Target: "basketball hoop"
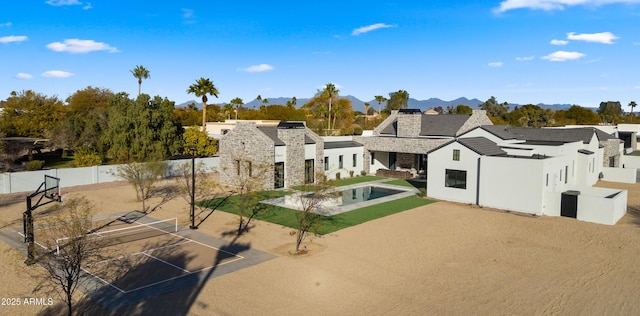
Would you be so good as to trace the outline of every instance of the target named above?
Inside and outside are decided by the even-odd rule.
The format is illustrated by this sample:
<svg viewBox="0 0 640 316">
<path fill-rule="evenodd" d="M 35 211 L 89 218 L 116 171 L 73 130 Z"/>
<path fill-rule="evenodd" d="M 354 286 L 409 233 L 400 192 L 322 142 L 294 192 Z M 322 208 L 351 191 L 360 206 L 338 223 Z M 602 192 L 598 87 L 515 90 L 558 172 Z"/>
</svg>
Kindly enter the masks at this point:
<svg viewBox="0 0 640 316">
<path fill-rule="evenodd" d="M 60 194 L 60 190 L 59 183 L 60 179 L 46 174 L 43 181 L 35 192 L 26 196 L 26 203 L 27 205 L 26 210 L 23 214 L 23 221 L 25 241 L 27 244 L 27 260 L 24 262 L 28 265 L 34 264 L 36 262 L 35 255 L 34 224 L 32 211 L 41 206 L 54 202 L 61 202 L 62 198 Z M 40 195 L 39 199 L 34 203 L 32 203 L 32 199 Z M 43 198 L 49 199 L 50 201 L 42 202 Z"/>
</svg>

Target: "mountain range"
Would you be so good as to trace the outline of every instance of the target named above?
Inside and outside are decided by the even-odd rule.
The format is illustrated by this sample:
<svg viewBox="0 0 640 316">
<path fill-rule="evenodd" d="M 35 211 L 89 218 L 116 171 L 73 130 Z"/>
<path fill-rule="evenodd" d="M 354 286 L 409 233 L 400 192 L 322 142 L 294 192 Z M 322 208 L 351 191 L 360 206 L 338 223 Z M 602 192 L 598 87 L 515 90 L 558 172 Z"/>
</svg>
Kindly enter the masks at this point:
<svg viewBox="0 0 640 316">
<path fill-rule="evenodd" d="M 408 108 L 424 111 L 438 107 L 445 109 L 449 106 L 454 107 L 462 104 L 478 110 L 478 106 L 485 102 L 475 98 L 469 99 L 465 97 L 461 97 L 453 100 L 447 101 L 437 98 L 432 98 L 425 100 L 419 100 L 409 97 Z M 378 111 L 378 104 L 376 100 L 364 101 L 350 95 L 340 97 L 351 100 L 354 111 L 365 112 L 365 102 L 368 102 L 374 110 Z M 536 105 L 542 108 L 548 108 L 554 110 L 565 110 L 573 105 L 567 104 L 544 104 L 540 103 Z M 293 99 L 288 97 L 279 97 L 275 98 L 267 98 L 270 105 L 284 105 Z M 258 108 L 263 105 L 262 101 L 254 100 L 244 104 L 243 107 L 248 108 Z M 202 108 L 202 103 L 193 100 L 176 105 L 176 107 L 187 107 L 188 104 L 195 103 L 197 108 Z M 297 98 L 296 107 L 300 107 L 310 100 L 310 98 Z M 510 109 L 522 106 L 519 104 L 509 103 Z M 379 107 L 383 110 L 387 102 L 382 102 Z M 224 105 L 225 103 L 219 104 Z"/>
</svg>

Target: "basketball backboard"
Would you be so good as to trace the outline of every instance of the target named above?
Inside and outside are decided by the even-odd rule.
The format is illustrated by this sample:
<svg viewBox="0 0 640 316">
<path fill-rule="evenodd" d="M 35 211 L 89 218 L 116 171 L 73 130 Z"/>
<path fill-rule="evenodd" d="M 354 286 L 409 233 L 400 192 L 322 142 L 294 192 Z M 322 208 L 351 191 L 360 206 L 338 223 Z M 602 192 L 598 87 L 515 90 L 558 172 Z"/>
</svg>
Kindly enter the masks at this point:
<svg viewBox="0 0 640 316">
<path fill-rule="evenodd" d="M 46 175 L 45 176 L 45 181 L 44 196 L 49 199 L 57 201 L 60 201 L 61 196 L 60 195 L 60 188 L 59 183 L 60 179 L 52 176 Z"/>
</svg>

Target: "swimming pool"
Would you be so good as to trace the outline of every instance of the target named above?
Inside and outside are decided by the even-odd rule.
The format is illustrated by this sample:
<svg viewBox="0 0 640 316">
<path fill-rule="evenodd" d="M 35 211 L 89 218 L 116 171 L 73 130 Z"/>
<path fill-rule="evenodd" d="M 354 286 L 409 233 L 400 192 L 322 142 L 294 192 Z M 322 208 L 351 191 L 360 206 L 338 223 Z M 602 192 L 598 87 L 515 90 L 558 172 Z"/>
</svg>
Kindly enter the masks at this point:
<svg viewBox="0 0 640 316">
<path fill-rule="evenodd" d="M 322 215 L 329 216 L 368 206 L 390 201 L 414 195 L 419 192 L 416 188 L 402 187 L 380 183 L 372 184 L 359 184 L 336 188 L 336 197 L 321 202 L 315 212 Z M 311 193 L 298 191 L 283 197 L 260 202 L 264 203 L 297 210 L 302 210 L 303 200 L 308 197 Z"/>
<path fill-rule="evenodd" d="M 368 201 L 393 195 L 405 192 L 405 191 L 383 187 L 369 185 L 367 186 L 354 188 L 342 190 L 338 191 L 341 193 L 341 203 L 338 204 L 342 206 Z"/>
</svg>

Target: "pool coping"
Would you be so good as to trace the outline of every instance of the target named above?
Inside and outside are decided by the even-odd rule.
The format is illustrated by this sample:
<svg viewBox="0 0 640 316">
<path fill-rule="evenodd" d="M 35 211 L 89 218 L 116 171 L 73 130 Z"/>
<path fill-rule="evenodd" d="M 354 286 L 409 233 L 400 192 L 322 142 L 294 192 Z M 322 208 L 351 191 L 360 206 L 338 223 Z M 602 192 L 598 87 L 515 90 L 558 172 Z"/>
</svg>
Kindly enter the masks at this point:
<svg viewBox="0 0 640 316">
<path fill-rule="evenodd" d="M 354 203 L 345 206 L 327 207 L 322 207 L 315 211 L 315 213 L 325 216 L 331 216 L 351 211 L 365 207 L 392 201 L 416 195 L 421 192 L 416 188 L 398 185 L 387 184 L 381 181 L 371 181 L 369 182 L 364 182 L 345 186 L 335 187 L 336 190 L 341 191 L 363 187 L 370 186 L 374 186 L 384 188 L 397 190 L 406 192 L 399 193 L 384 197 L 377 198 L 372 200 Z M 276 206 L 300 211 L 302 209 L 296 208 L 292 205 L 284 203 L 285 197 L 280 197 L 278 198 L 260 201 L 262 203 L 268 204 Z M 303 192 L 297 190 L 293 192 Z"/>
</svg>

